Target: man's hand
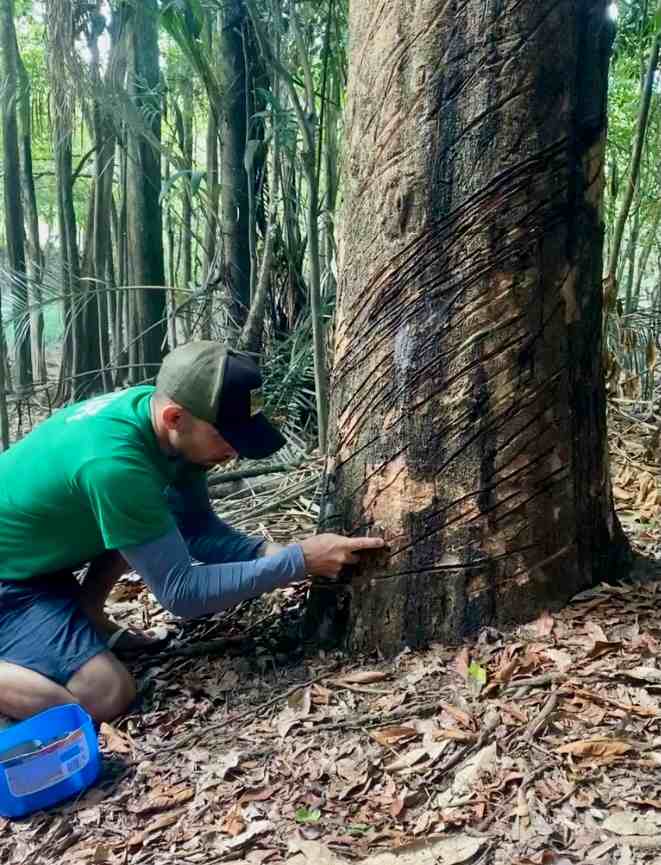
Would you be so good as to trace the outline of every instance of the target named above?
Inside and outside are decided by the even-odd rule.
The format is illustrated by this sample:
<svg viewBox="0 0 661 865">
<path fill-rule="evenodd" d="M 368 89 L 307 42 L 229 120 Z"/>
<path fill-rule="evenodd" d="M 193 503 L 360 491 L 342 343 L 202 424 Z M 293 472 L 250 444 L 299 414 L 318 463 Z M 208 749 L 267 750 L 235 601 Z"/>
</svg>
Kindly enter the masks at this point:
<svg viewBox="0 0 661 865">
<path fill-rule="evenodd" d="M 387 545 L 382 538 L 371 538 L 365 537 L 349 538 L 335 534 L 328 533 L 307 538 L 300 543 L 308 572 L 314 576 L 337 578 L 343 566 L 358 563 L 359 559 L 355 553 L 360 551 L 381 549 Z"/>
</svg>

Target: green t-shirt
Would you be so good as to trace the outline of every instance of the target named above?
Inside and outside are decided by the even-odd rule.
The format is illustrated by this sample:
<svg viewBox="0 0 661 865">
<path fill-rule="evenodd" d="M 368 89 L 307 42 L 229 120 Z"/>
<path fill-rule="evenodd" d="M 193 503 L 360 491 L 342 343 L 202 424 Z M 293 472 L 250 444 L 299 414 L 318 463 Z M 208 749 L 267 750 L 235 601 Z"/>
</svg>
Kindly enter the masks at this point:
<svg viewBox="0 0 661 865">
<path fill-rule="evenodd" d="M 151 423 L 150 406 L 154 387 L 142 386 L 93 398 L 60 410 L 0 456 L 0 579 L 20 580 L 81 564 L 108 550 L 150 542 L 170 531 L 175 524 L 165 496 L 166 486 L 198 483 L 205 470 L 169 457 L 161 451 Z"/>
</svg>

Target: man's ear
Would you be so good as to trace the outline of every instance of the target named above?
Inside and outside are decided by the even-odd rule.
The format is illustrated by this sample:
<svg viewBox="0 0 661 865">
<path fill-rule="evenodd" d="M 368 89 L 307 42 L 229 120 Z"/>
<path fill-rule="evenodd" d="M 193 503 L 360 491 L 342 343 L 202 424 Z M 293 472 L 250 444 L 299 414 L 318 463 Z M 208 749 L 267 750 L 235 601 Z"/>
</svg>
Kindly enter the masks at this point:
<svg viewBox="0 0 661 865">
<path fill-rule="evenodd" d="M 161 416 L 163 424 L 167 430 L 180 430 L 183 420 L 184 420 L 185 410 L 181 407 L 175 404 L 168 404 L 162 409 Z"/>
</svg>

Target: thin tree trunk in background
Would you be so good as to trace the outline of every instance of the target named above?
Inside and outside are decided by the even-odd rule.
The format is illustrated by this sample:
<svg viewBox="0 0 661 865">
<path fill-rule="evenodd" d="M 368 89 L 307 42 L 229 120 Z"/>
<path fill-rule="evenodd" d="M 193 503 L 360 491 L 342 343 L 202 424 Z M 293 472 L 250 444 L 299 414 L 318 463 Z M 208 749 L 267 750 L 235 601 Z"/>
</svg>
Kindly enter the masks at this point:
<svg viewBox="0 0 661 865">
<path fill-rule="evenodd" d="M 213 310 L 213 292 L 214 286 L 211 281 L 211 271 L 216 259 L 218 245 L 220 193 L 219 158 L 219 119 L 222 109 L 221 105 L 222 101 L 221 94 L 210 83 L 207 92 L 209 100 L 209 108 L 206 127 L 206 184 L 207 198 L 204 213 L 204 231 L 202 276 L 203 284 L 207 285 L 207 296 L 204 300 L 201 316 L 200 334 L 203 339 L 211 339 Z M 217 39 L 218 13 L 208 9 L 205 16 L 204 36 L 209 57 L 216 57 Z"/>
<path fill-rule="evenodd" d="M 203 258 L 203 282 L 209 283 L 215 259 L 218 239 L 218 212 L 220 197 L 219 166 L 218 159 L 218 126 L 215 113 L 210 111 L 207 119 L 206 148 L 207 206 L 205 213 L 205 228 Z M 201 335 L 203 339 L 210 339 L 213 310 L 213 299 L 212 286 L 209 285 L 207 298 L 205 300 L 205 309 L 201 324 Z"/>
<path fill-rule="evenodd" d="M 639 238 L 640 226 L 641 200 L 639 195 L 638 200 L 638 205 L 635 211 L 633 224 L 631 230 L 630 246 L 627 263 L 628 265 L 628 271 L 625 298 L 625 313 L 629 314 L 636 311 L 633 302 L 633 297 L 634 279 L 637 248 Z"/>
<path fill-rule="evenodd" d="M 126 340 L 128 367 L 128 383 L 133 386 L 142 383 L 143 368 L 141 364 L 142 358 L 140 347 L 139 313 L 136 289 L 129 287 L 127 291 L 125 304 Z"/>
<path fill-rule="evenodd" d="M 54 149 L 58 204 L 58 219 L 60 243 L 61 280 L 63 295 L 63 318 L 65 330 L 63 342 L 58 399 L 63 402 L 71 394 L 75 395 L 75 383 L 70 378 L 73 370 L 76 341 L 75 331 L 77 315 L 77 300 L 79 289 L 79 260 L 76 236 L 76 226 L 73 196 L 71 134 L 67 124 L 57 115 L 54 124 Z"/>
<path fill-rule="evenodd" d="M 283 201 L 285 236 L 288 268 L 287 292 L 286 305 L 287 329 L 289 332 L 295 327 L 301 312 L 305 307 L 306 298 L 301 278 L 301 273 L 304 256 L 304 252 L 297 215 L 298 205 L 298 190 L 296 180 L 296 172 L 294 163 L 291 159 L 286 170 L 282 166 L 281 159 L 281 186 L 283 190 Z"/>
<path fill-rule="evenodd" d="M 10 444 L 9 435 L 9 424 L 7 408 L 7 385 L 5 373 L 6 365 L 6 344 L 4 332 L 4 328 L 2 325 L 2 298 L 0 292 L 0 448 L 3 452 L 8 449 Z"/>
<path fill-rule="evenodd" d="M 219 50 L 223 98 L 220 135 L 222 144 L 221 223 L 223 247 L 223 269 L 225 280 L 231 294 L 231 319 L 239 330 L 245 323 L 250 305 L 250 259 L 248 215 L 249 209 L 247 175 L 244 169 L 244 157 L 246 149 L 246 111 L 247 85 L 241 33 L 246 24 L 246 12 L 244 0 L 226 0 L 221 28 Z"/>
<path fill-rule="evenodd" d="M 308 186 L 307 221 L 310 277 L 309 294 L 313 333 L 313 347 L 319 452 L 326 453 L 328 414 L 328 387 L 326 361 L 324 323 L 322 314 L 319 233 L 319 177 L 317 171 L 317 163 L 315 97 L 313 78 L 309 55 L 298 24 L 296 10 L 291 6 L 289 22 L 294 35 L 299 63 L 303 70 L 305 101 L 303 105 L 291 77 L 275 55 L 252 5 L 250 11 L 251 20 L 258 36 L 262 51 L 276 70 L 283 75 L 296 116 L 303 141 L 303 150 L 300 157 Z"/>
<path fill-rule="evenodd" d="M 122 295 L 117 290 L 119 274 L 119 284 L 124 286 L 127 272 L 126 262 L 126 240 L 125 219 L 122 227 L 115 200 L 114 181 L 118 150 L 120 155 L 119 182 L 122 198 L 122 212 L 125 217 L 126 153 L 121 141 L 122 129 L 121 121 L 109 112 L 104 112 L 106 94 L 111 96 L 125 88 L 128 63 L 128 25 L 129 12 L 126 6 L 114 10 L 109 22 L 111 45 L 103 84 L 105 89 L 99 92 L 99 101 L 101 110 L 100 129 L 102 151 L 98 154 L 97 173 L 101 170 L 103 184 L 101 196 L 96 201 L 95 222 L 102 230 L 97 239 L 99 246 L 94 254 L 99 262 L 100 274 L 106 276 L 105 289 L 107 297 L 99 296 L 99 313 L 101 332 L 101 350 L 104 361 L 104 389 L 111 390 L 124 380 L 126 370 L 119 369 L 126 363 L 125 352 L 122 352 Z"/>
<path fill-rule="evenodd" d="M 278 229 L 277 216 L 279 200 L 279 175 L 278 171 L 279 153 L 279 132 L 274 111 L 273 117 L 271 151 L 271 181 L 269 215 L 259 278 L 251 304 L 250 310 L 239 341 L 239 345 L 242 350 L 257 354 L 261 354 L 264 325 L 264 315 L 270 282 L 276 235 Z M 277 73 L 274 82 L 274 95 L 278 98 Z"/>
<path fill-rule="evenodd" d="M 618 261 L 624 230 L 631 206 L 638 181 L 641 159 L 648 123 L 649 113 L 659 59 L 661 44 L 661 33 L 657 32 L 653 38 L 644 86 L 642 93 L 630 170 L 627 180 L 627 186 L 624 200 L 616 221 L 608 268 L 609 274 L 613 279 L 617 271 Z"/>
<path fill-rule="evenodd" d="M 310 304 L 313 332 L 313 344 L 319 452 L 325 455 L 327 446 L 328 408 L 328 372 L 326 366 L 325 335 L 321 298 L 321 277 L 319 235 L 319 178 L 316 161 L 316 142 L 314 89 L 309 61 L 293 7 L 291 13 L 291 23 L 297 45 L 299 60 L 303 66 L 306 96 L 306 111 L 302 111 L 289 77 L 290 94 L 294 103 L 304 142 L 301 158 L 308 186 L 308 196 L 307 217 L 310 277 Z"/>
<path fill-rule="evenodd" d="M 324 131 L 325 135 L 325 146 L 323 152 L 323 161 L 325 185 L 322 224 L 322 248 L 321 257 L 325 271 L 326 285 L 326 293 L 331 296 L 335 293 L 336 283 L 333 268 L 336 252 L 335 227 L 334 223 L 339 185 L 338 174 L 339 156 L 340 152 L 338 130 L 340 115 L 339 109 L 340 97 L 340 82 L 335 74 L 332 79 L 332 88 L 327 105 Z"/>
<path fill-rule="evenodd" d="M 11 280 L 15 363 L 15 384 L 18 391 L 23 392 L 30 388 L 32 381 L 31 336 L 24 236 L 24 222 L 18 140 L 17 111 L 18 91 L 18 71 L 17 46 L 13 14 L 13 0 L 0 0 L 0 48 L 2 63 L 2 85 L 1 90 L 2 112 L 5 227 L 8 266 Z"/>
<path fill-rule="evenodd" d="M 19 49 L 16 43 L 16 54 L 18 70 L 19 88 L 18 117 L 19 149 L 24 212 L 26 221 L 27 257 L 29 288 L 31 351 L 33 374 L 38 381 L 45 383 L 47 378 L 44 338 L 44 324 L 41 285 L 43 278 L 44 262 L 39 233 L 39 219 L 33 171 L 31 127 L 31 90 L 30 80 L 22 60 Z"/>
<path fill-rule="evenodd" d="M 81 319 L 79 315 L 80 269 L 76 220 L 73 195 L 72 140 L 72 122 L 74 115 L 73 94 L 67 79 L 68 70 L 63 70 L 61 65 L 64 57 L 74 53 L 75 34 L 72 8 L 64 5 L 49 3 L 47 7 L 48 65 L 51 86 L 53 113 L 52 123 L 55 172 L 57 195 L 57 207 L 64 332 L 56 402 L 62 402 L 77 395 L 77 380 L 71 377 L 73 370 L 78 367 L 77 357 L 80 349 L 81 329 Z"/>
<path fill-rule="evenodd" d="M 192 191 L 191 180 L 190 176 L 185 179 L 182 206 L 183 260 L 183 287 L 187 290 L 191 289 L 193 279 L 192 274 Z M 182 139 L 181 144 L 184 160 L 184 169 L 192 173 L 193 165 L 193 87 L 191 79 L 187 79 L 184 89 L 182 119 Z"/>
<path fill-rule="evenodd" d="M 642 252 L 639 258 L 637 272 L 633 294 L 633 302 L 634 310 L 638 308 L 642 286 L 650 255 L 657 241 L 658 237 L 657 233 L 661 224 L 661 205 L 658 205 L 649 234 L 647 238 Z"/>
<path fill-rule="evenodd" d="M 111 212 L 112 186 L 116 142 L 113 123 L 105 114 L 101 100 L 102 84 L 98 43 L 98 31 L 94 28 L 87 38 L 90 55 L 90 72 L 94 88 L 94 94 L 89 111 L 88 124 L 90 135 L 95 147 L 94 156 L 94 179 L 90 199 L 90 217 L 87 223 L 87 242 L 82 266 L 84 302 L 85 349 L 81 360 L 82 366 L 74 372 L 81 378 L 81 387 L 88 396 L 100 390 L 108 391 L 112 389 L 111 373 L 107 368 L 110 358 L 105 277 L 109 259 L 112 255 L 111 221 L 107 216 Z M 111 57 L 109 68 L 114 75 L 115 59 Z M 117 41 L 114 40 L 112 51 L 117 54 Z M 101 370 L 88 375 L 84 374 L 90 371 Z"/>
<path fill-rule="evenodd" d="M 160 202 L 161 180 L 160 151 L 134 129 L 127 128 L 129 157 L 127 166 L 128 186 L 127 228 L 129 261 L 129 278 L 131 285 L 137 287 L 135 308 L 138 318 L 136 323 L 140 337 L 140 357 L 134 357 L 144 368 L 137 373 L 141 380 L 155 375 L 160 364 L 166 340 L 166 301 L 161 206 Z M 160 141 L 161 125 L 161 111 L 158 40 L 158 5 L 156 0 L 144 0 L 132 7 L 129 38 L 128 90 L 133 103 L 141 112 L 153 135 Z"/>
<path fill-rule="evenodd" d="M 386 537 L 391 549 L 365 559 L 340 610 L 336 594 L 312 588 L 310 622 L 319 634 L 336 625 L 350 649 L 395 653 L 431 640 L 454 641 L 488 623 L 501 627 L 558 605 L 616 568 L 625 543 L 614 512 L 610 485 L 602 361 L 602 196 L 609 51 L 605 0 L 558 5 L 554 0 L 469 0 L 458 5 L 429 0 L 416 3 L 351 3 L 351 43 L 342 271 L 339 285 L 327 489 L 322 514 L 324 528 Z"/>
<path fill-rule="evenodd" d="M 128 232 L 127 228 L 128 218 L 127 214 L 128 202 L 128 159 L 127 152 L 128 142 L 125 130 L 120 155 L 120 183 L 122 194 L 118 217 L 119 239 L 118 259 L 119 271 L 118 284 L 120 288 L 117 310 L 119 315 L 118 332 L 121 342 L 122 350 L 117 356 L 118 369 L 116 379 L 116 387 L 121 383 L 136 383 L 133 379 L 134 372 L 137 380 L 139 371 L 134 371 L 130 364 L 129 350 L 130 328 L 130 296 L 132 292 L 129 287 Z"/>
<path fill-rule="evenodd" d="M 177 274 L 175 244 L 174 205 L 169 199 L 166 203 L 166 229 L 167 249 L 168 283 L 171 288 L 167 293 L 166 299 L 168 322 L 168 346 L 170 351 L 176 344 L 174 311 L 175 306 L 173 286 L 177 283 Z M 166 160 L 164 177 L 166 186 L 168 186 L 171 175 L 170 160 Z"/>
</svg>

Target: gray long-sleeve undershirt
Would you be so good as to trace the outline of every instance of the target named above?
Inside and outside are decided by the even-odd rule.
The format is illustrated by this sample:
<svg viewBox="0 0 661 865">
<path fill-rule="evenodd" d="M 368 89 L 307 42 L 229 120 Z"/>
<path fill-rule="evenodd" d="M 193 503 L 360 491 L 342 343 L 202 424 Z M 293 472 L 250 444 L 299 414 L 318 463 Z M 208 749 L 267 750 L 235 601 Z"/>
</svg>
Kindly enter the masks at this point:
<svg viewBox="0 0 661 865">
<path fill-rule="evenodd" d="M 142 577 L 163 607 L 178 615 L 191 618 L 224 610 L 242 601 L 305 578 L 306 571 L 302 547 L 298 544 L 292 544 L 273 555 L 241 563 L 194 565 L 180 530 L 176 528 L 154 541 L 120 549 L 122 556 Z"/>
</svg>

